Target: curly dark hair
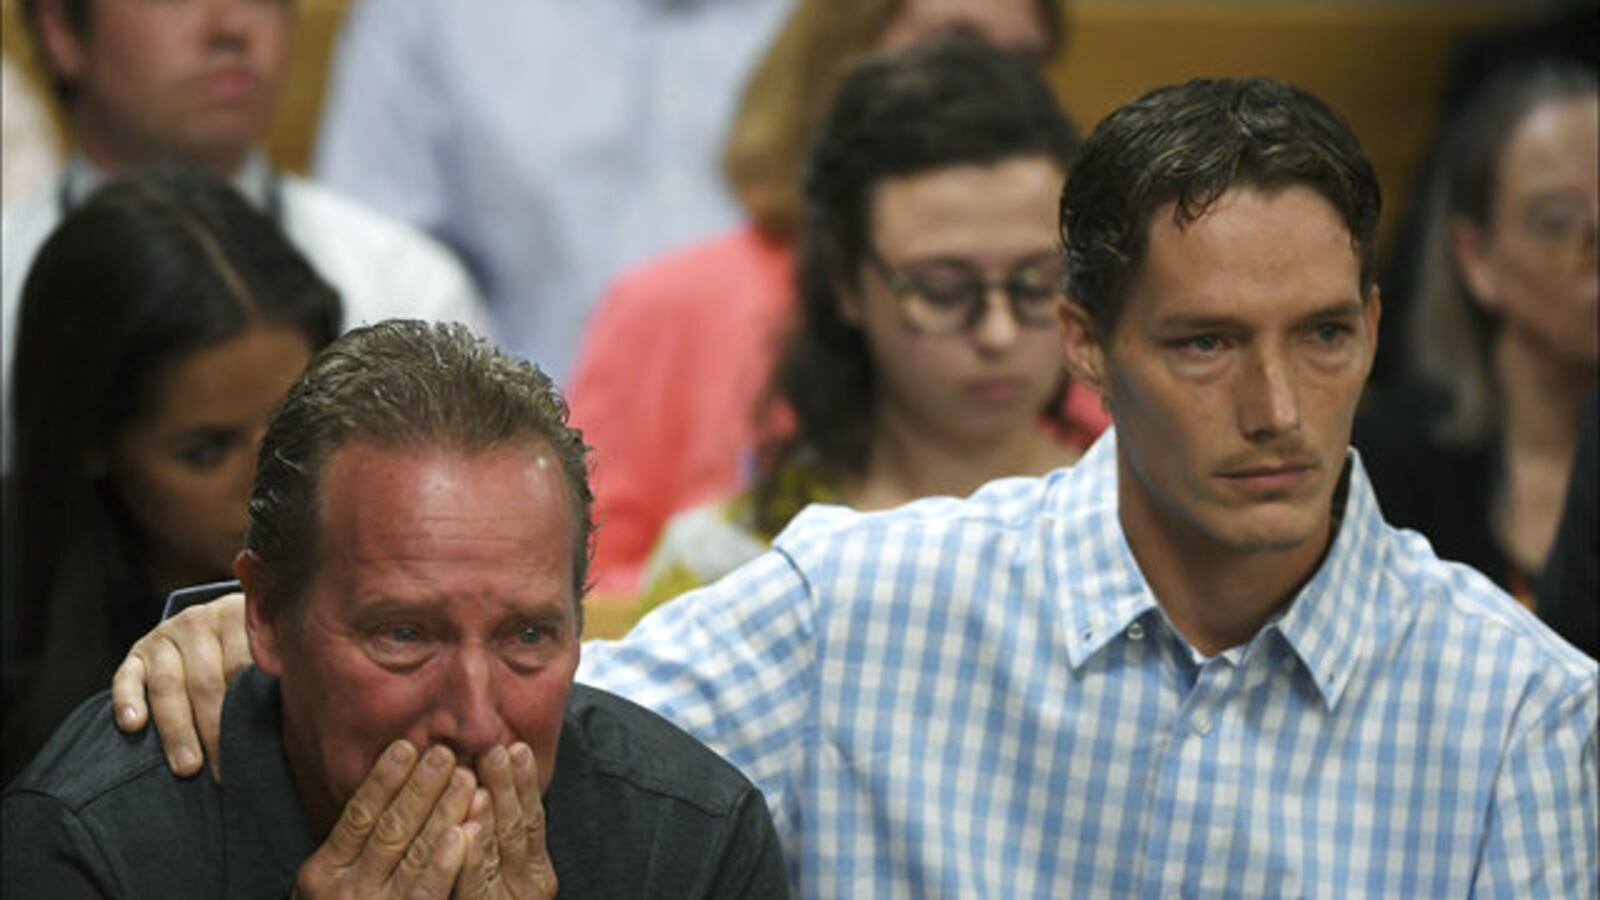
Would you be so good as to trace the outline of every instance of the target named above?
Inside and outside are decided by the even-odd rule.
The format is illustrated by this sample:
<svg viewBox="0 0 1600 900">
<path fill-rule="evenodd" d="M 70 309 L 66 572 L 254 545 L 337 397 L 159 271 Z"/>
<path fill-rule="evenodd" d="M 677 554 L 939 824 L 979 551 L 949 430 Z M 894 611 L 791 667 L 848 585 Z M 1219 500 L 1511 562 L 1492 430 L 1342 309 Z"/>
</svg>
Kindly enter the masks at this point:
<svg viewBox="0 0 1600 900">
<path fill-rule="evenodd" d="M 1060 222 L 1064 246 L 1068 296 L 1088 312 L 1101 336 L 1110 336 L 1120 316 L 1127 291 L 1143 267 L 1151 218 L 1164 206 L 1175 203 L 1174 219 L 1180 226 L 1198 219 L 1228 190 L 1243 183 L 1268 190 L 1303 185 L 1327 199 L 1341 216 L 1358 254 L 1363 297 L 1375 282 L 1374 237 L 1380 209 L 1379 185 L 1370 162 L 1348 124 L 1326 103 L 1304 90 L 1271 78 L 1201 80 L 1155 89 L 1113 111 L 1088 137 L 1063 189 Z"/>
<path fill-rule="evenodd" d="M 804 183 L 807 216 L 798 258 L 799 318 L 777 366 L 763 413 L 770 423 L 780 410 L 792 411 L 795 429 L 762 444 L 754 516 L 762 530 L 777 531 L 785 515 L 772 506 L 776 474 L 788 463 L 803 458 L 830 478 L 858 474 L 866 463 L 876 405 L 874 360 L 862 334 L 839 316 L 839 286 L 857 284 L 872 245 L 871 206 L 875 188 L 885 180 L 948 167 L 995 164 L 1019 158 L 1042 157 L 1056 162 L 1065 173 L 1079 145 L 1079 134 L 1037 71 L 1026 61 L 962 34 L 863 61 L 842 84 L 811 153 Z"/>
<path fill-rule="evenodd" d="M 262 440 L 245 546 L 259 557 L 269 577 L 262 597 L 271 616 L 297 615 L 303 608 L 306 587 L 320 563 L 320 496 L 322 475 L 335 452 L 355 439 L 386 449 L 433 446 L 472 451 L 508 446 L 547 446 L 562 466 L 572 507 L 574 530 L 572 570 L 575 605 L 580 631 L 592 535 L 592 494 L 588 481 L 588 450 L 578 430 L 567 426 L 568 409 L 553 381 L 534 365 L 499 351 L 463 325 L 391 320 L 347 332 L 318 355 L 289 393 Z"/>
</svg>

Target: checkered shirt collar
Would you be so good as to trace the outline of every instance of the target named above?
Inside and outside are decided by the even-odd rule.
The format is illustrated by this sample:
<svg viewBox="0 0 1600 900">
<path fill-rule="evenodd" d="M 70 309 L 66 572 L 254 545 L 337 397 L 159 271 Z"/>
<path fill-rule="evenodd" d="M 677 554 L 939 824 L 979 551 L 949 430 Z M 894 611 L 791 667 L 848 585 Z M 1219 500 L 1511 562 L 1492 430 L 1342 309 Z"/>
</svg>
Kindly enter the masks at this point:
<svg viewBox="0 0 1600 900">
<path fill-rule="evenodd" d="M 1117 515 L 1116 435 L 1109 428 L 1076 466 L 1054 484 L 1045 502 L 1049 523 L 1045 530 L 1047 579 L 1055 588 L 1053 595 L 1063 598 L 1068 657 L 1075 670 L 1158 604 L 1135 559 Z M 1371 644 L 1383 560 L 1388 548 L 1378 503 L 1356 451 L 1349 450 L 1345 510 L 1332 546 L 1318 570 L 1283 613 L 1265 627 L 1279 633 L 1314 684 L 1327 709 L 1334 709 L 1351 675 Z"/>
</svg>

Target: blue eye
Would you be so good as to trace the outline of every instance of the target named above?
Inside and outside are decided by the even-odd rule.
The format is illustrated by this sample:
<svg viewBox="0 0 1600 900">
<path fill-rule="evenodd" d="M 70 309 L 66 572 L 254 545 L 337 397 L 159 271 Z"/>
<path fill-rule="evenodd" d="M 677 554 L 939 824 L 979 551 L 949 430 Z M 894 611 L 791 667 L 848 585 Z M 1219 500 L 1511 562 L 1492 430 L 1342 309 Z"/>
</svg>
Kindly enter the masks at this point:
<svg viewBox="0 0 1600 900">
<path fill-rule="evenodd" d="M 556 629 L 545 626 L 528 625 L 511 632 L 502 642 L 502 657 L 509 666 L 518 671 L 529 672 L 540 670 L 559 654 L 564 644 L 559 639 Z"/>
<path fill-rule="evenodd" d="M 1203 355 L 1210 355 L 1222 349 L 1222 341 L 1216 334 L 1203 334 L 1185 339 L 1182 343 L 1185 348 Z"/>
<path fill-rule="evenodd" d="M 420 665 L 430 658 L 437 647 L 437 642 L 432 639 L 423 627 L 411 624 L 385 624 L 372 628 L 364 642 L 368 654 L 380 664 L 392 669 L 403 670 Z"/>
<path fill-rule="evenodd" d="M 1342 342 L 1344 338 L 1350 334 L 1352 330 L 1349 326 L 1341 323 L 1323 323 L 1315 326 L 1314 333 L 1315 339 L 1321 343 L 1331 346 Z"/>
</svg>

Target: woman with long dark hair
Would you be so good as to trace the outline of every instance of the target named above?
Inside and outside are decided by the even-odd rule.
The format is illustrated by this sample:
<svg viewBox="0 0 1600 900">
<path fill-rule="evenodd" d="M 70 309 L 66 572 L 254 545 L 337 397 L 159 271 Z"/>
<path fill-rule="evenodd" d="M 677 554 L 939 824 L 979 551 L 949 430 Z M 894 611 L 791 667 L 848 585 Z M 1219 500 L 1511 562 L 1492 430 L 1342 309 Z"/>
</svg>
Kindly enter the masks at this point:
<svg viewBox="0 0 1600 900">
<path fill-rule="evenodd" d="M 217 179 L 185 170 L 160 168 L 110 184 L 69 215 L 41 248 L 24 286 L 13 382 L 13 425 L 4 500 L 5 707 L 3 744 L 7 781 L 73 707 L 104 685 L 129 644 L 158 620 L 166 592 L 193 583 L 230 578 L 232 558 L 242 546 L 256 445 L 273 410 L 315 351 L 338 334 L 341 314 L 337 294 L 318 276 L 273 223 Z"/>
</svg>

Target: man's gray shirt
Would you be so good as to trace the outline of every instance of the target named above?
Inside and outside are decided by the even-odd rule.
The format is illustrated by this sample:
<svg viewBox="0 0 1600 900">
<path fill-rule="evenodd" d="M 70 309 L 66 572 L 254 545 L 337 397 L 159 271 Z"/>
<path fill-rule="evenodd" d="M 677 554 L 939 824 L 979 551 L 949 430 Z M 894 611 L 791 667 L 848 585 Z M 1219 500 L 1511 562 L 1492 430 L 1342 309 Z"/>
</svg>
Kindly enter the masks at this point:
<svg viewBox="0 0 1600 900">
<path fill-rule="evenodd" d="M 282 750 L 277 682 L 252 667 L 231 685 L 224 707 L 222 742 L 223 786 L 204 776 L 181 780 L 170 773 L 152 729 L 130 737 L 115 730 L 104 692 L 79 707 L 3 796 L 3 894 L 21 897 L 177 897 L 282 898 L 289 894 L 296 872 L 319 843 L 301 810 Z M 731 766 L 654 714 L 609 694 L 575 684 L 566 711 L 553 782 L 545 798 L 550 850 L 563 897 L 777 897 L 788 892 L 781 857 L 765 802 L 757 790 Z"/>
</svg>

